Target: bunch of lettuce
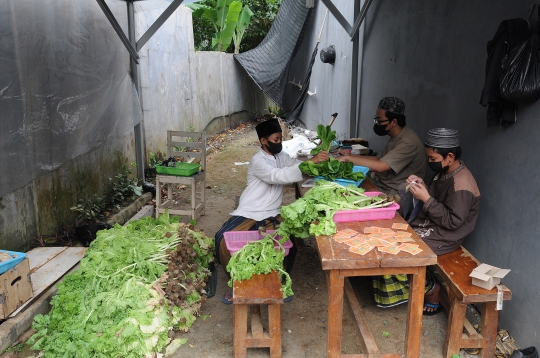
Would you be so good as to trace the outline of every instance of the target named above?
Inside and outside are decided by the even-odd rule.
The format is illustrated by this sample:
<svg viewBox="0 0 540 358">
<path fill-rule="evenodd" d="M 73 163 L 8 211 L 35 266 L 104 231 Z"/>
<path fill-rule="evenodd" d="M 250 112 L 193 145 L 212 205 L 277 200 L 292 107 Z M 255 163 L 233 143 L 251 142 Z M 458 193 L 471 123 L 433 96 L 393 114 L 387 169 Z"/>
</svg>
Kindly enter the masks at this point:
<svg viewBox="0 0 540 358">
<path fill-rule="evenodd" d="M 313 235 L 330 235 L 336 233 L 336 226 L 333 220 L 333 216 L 337 211 L 365 209 L 387 206 L 392 203 L 378 197 L 367 196 L 363 194 L 364 190 L 353 185 L 344 186 L 324 180 L 320 180 L 305 195 L 289 205 L 281 207 L 280 213 L 284 219 L 276 232 L 286 240 L 292 235 L 299 238 L 307 238 Z"/>
<path fill-rule="evenodd" d="M 321 176 L 333 181 L 339 178 L 357 181 L 363 180 L 365 176 L 363 172 L 353 172 L 354 164 L 351 162 L 341 162 L 330 157 L 330 160 L 315 164 L 310 161 L 304 161 L 299 165 L 299 169 L 304 173 L 311 176 Z"/>
<path fill-rule="evenodd" d="M 226 268 L 230 275 L 229 286 L 233 287 L 233 281 L 250 279 L 253 274 L 268 274 L 272 271 L 278 271 L 282 282 L 282 292 L 284 298 L 293 295 L 291 278 L 287 272 L 283 270 L 283 263 L 285 255 L 285 250 L 282 245 L 287 239 L 276 240 L 276 231 L 272 234 L 266 236 L 260 240 L 249 242 L 232 256 Z M 279 245 L 279 249 L 274 248 L 276 243 Z"/>
<path fill-rule="evenodd" d="M 67 276 L 58 286 L 58 291 L 51 301 L 52 308 L 49 314 L 36 316 L 32 328 L 38 332 L 31 338 L 32 349 L 43 350 L 46 357 L 138 357 L 153 356 L 169 343 L 168 331 L 174 328 L 186 330 L 193 324 L 200 306 L 200 301 L 179 307 L 171 304 L 164 296 L 160 285 L 167 267 L 168 254 L 184 239 L 178 236 L 179 223 L 165 214 L 156 219 L 145 218 L 98 233 L 97 238 L 89 247 L 77 270 Z M 201 247 L 211 247 L 203 253 L 212 257 L 213 240 L 200 236 Z"/>
</svg>

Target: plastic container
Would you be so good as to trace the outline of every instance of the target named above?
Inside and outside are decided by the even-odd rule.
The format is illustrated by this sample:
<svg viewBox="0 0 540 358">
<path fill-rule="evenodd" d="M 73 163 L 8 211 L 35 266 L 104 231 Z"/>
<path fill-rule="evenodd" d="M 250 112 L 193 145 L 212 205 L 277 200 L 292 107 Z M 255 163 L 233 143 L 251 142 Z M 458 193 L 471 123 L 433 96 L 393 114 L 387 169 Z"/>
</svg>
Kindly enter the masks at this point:
<svg viewBox="0 0 540 358">
<path fill-rule="evenodd" d="M 337 178 L 334 182 L 343 186 L 346 186 L 351 184 L 358 187 L 361 183 L 362 183 L 363 179 L 358 181 L 348 180 L 350 179 Z M 369 168 L 361 166 L 354 166 L 352 171 L 353 173 L 358 172 L 362 172 L 366 177 L 369 170 Z M 319 181 L 320 180 L 326 180 L 331 181 L 327 178 L 322 176 L 316 176 L 315 178 L 315 182 Z"/>
<path fill-rule="evenodd" d="M 383 220 L 392 219 L 395 217 L 396 211 L 401 207 L 395 202 L 390 205 L 386 207 L 381 208 L 367 209 L 351 210 L 339 211 L 334 214 L 333 219 L 334 222 L 353 222 L 360 221 Z M 368 196 L 378 196 L 381 192 L 365 192 L 364 194 Z"/>
<path fill-rule="evenodd" d="M 177 162 L 176 167 L 160 166 L 155 166 L 157 174 L 163 174 L 179 176 L 190 176 L 199 172 L 200 164 Z"/>
<path fill-rule="evenodd" d="M 27 256 L 25 253 L 9 251 L 4 250 L 0 250 L 0 254 L 2 252 L 7 252 L 12 258 L 12 259 L 0 263 L 0 274 L 2 274 L 14 267 L 22 261 Z"/>
<path fill-rule="evenodd" d="M 232 255 L 239 250 L 249 242 L 257 241 L 262 239 L 264 237 L 257 231 L 230 231 L 224 233 L 224 237 L 226 244 L 227 248 Z M 293 246 L 292 242 L 288 240 L 283 244 L 282 244 L 285 250 L 285 256 L 287 256 L 290 250 Z M 267 230 L 266 233 L 270 234 L 274 232 L 274 230 Z M 276 242 L 274 248 L 279 249 L 279 244 Z M 276 236 L 276 239 L 281 239 L 281 236 Z"/>
</svg>

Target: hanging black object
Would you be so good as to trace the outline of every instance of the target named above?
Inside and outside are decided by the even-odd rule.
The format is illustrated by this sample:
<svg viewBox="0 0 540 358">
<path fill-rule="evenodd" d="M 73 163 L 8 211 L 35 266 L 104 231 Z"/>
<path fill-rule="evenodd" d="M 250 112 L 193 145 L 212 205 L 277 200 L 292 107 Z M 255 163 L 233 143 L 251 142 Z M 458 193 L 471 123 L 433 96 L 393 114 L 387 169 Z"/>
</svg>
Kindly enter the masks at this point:
<svg viewBox="0 0 540 358">
<path fill-rule="evenodd" d="M 500 90 L 502 98 L 515 103 L 521 103 L 534 101 L 540 98 L 540 56 L 539 52 L 540 46 L 540 21 L 537 21 L 536 30 L 527 40 L 511 49 L 502 61 L 502 68 L 500 80 Z M 538 11 L 540 15 L 540 5 Z"/>
<path fill-rule="evenodd" d="M 274 102 L 283 108 L 283 97 L 286 88 L 290 65 L 299 50 L 308 30 L 312 9 L 306 8 L 305 2 L 296 0 L 283 0 L 278 12 L 268 33 L 261 43 L 254 49 L 233 56 L 264 93 Z"/>
<path fill-rule="evenodd" d="M 335 47 L 336 46 L 332 45 L 321 50 L 320 57 L 321 61 L 324 63 L 334 64 L 336 56 Z"/>
</svg>

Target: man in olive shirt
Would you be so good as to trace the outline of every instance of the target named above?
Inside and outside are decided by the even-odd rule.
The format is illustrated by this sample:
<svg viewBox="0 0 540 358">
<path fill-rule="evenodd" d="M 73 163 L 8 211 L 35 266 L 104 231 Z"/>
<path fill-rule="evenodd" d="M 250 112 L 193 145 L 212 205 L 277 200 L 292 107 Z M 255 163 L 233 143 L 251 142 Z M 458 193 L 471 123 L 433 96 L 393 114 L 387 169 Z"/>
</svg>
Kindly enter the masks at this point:
<svg viewBox="0 0 540 358">
<path fill-rule="evenodd" d="M 389 135 L 390 139 L 382 152 L 375 156 L 362 156 L 346 154 L 336 158 L 343 162 L 352 162 L 356 165 L 368 167 L 371 172 L 377 173 L 374 182 L 381 191 L 393 195 L 398 194 L 398 188 L 411 175 L 415 175 L 421 178 L 425 177 L 427 159 L 422 141 L 410 128 L 406 127 L 406 118 L 404 114 L 405 106 L 404 102 L 396 97 L 387 97 L 380 100 L 374 121 L 373 131 L 380 136 Z"/>
</svg>

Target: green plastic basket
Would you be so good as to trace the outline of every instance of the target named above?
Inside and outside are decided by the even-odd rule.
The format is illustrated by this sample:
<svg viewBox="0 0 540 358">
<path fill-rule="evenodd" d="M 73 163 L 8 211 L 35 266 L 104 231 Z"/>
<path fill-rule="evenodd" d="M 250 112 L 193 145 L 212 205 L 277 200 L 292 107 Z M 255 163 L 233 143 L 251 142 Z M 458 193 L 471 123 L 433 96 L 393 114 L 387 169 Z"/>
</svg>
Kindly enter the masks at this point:
<svg viewBox="0 0 540 358">
<path fill-rule="evenodd" d="M 158 174 L 163 174 L 179 176 L 190 176 L 199 172 L 200 164 L 187 163 L 177 162 L 176 167 L 158 166 L 155 167 Z"/>
</svg>

